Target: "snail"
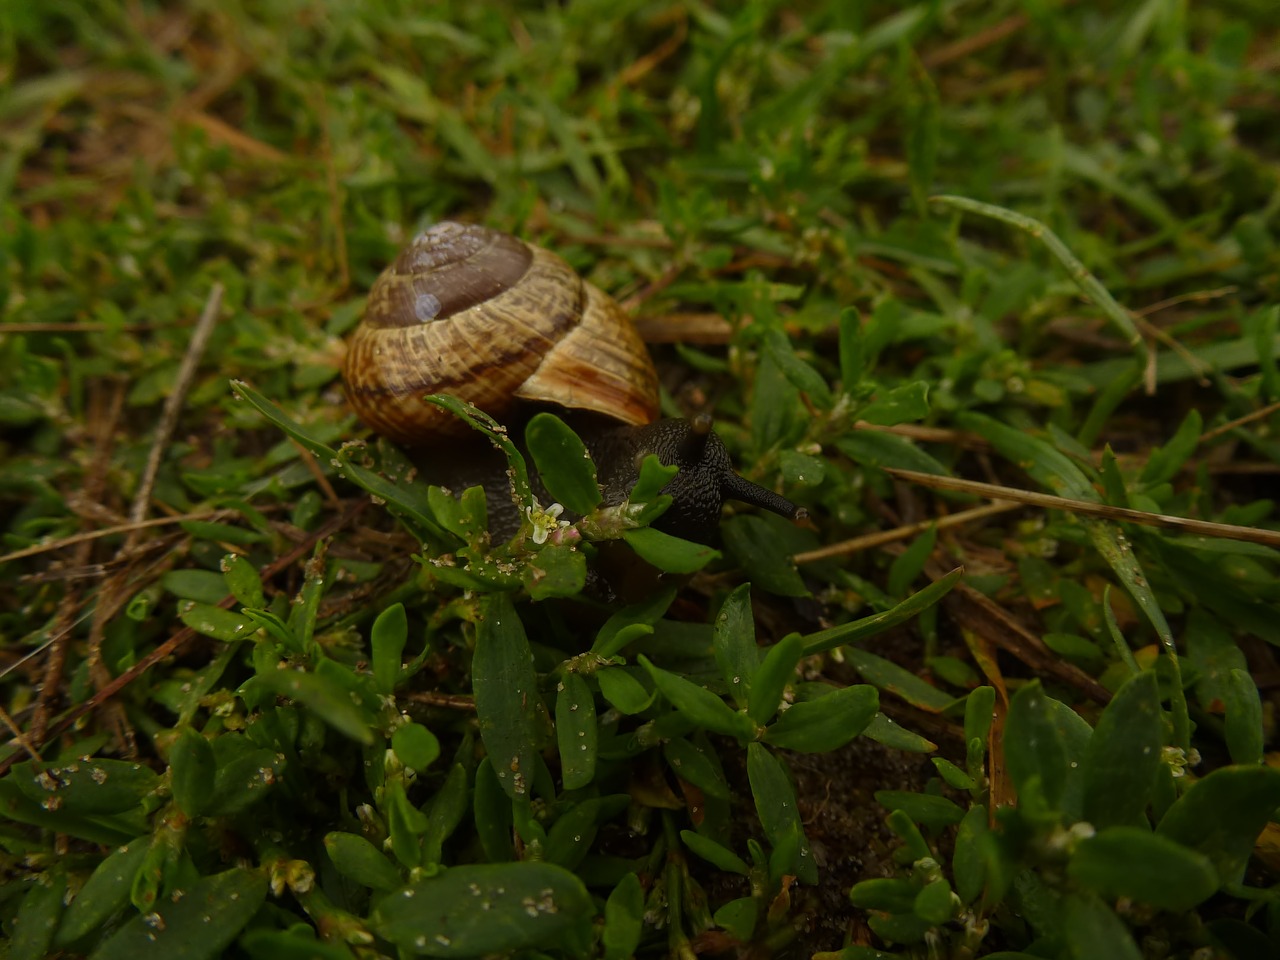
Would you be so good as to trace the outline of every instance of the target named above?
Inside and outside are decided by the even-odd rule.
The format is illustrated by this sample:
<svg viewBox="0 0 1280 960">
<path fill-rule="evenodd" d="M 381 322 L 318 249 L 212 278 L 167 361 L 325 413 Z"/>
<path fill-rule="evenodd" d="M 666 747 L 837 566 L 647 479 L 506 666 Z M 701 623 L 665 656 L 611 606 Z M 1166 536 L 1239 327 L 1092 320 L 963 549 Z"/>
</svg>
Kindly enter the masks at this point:
<svg viewBox="0 0 1280 960">
<path fill-rule="evenodd" d="M 451 486 L 482 484 L 492 505 L 511 507 L 501 462 L 474 465 L 454 455 L 469 427 L 452 415 L 422 400 L 423 395 L 446 392 L 473 404 L 510 426 L 540 405 L 563 408 L 590 451 L 607 504 L 622 503 L 636 481 L 640 464 L 649 452 L 680 470 L 664 490 L 674 501 L 654 527 L 704 544 L 715 539 L 723 500 L 736 499 L 800 520 L 806 513 L 794 503 L 735 474 L 725 444 L 712 432 L 710 418 L 659 419 L 657 375 L 644 343 L 619 304 L 579 275 L 559 256 L 506 234 L 476 225 L 442 222 L 421 233 L 374 282 L 362 321 L 349 340 L 343 371 L 348 398 L 363 423 L 427 461 L 433 483 L 443 471 Z"/>
</svg>

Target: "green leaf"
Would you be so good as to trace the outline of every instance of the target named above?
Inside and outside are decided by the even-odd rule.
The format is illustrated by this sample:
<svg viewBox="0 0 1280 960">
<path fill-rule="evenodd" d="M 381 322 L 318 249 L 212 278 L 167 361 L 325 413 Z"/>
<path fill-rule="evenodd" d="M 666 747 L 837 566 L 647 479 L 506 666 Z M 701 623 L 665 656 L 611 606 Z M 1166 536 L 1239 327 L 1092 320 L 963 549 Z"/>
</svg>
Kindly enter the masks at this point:
<svg viewBox="0 0 1280 960">
<path fill-rule="evenodd" d="M 973 805 L 965 814 L 957 830 L 952 861 L 952 872 L 957 894 L 965 905 L 972 904 L 983 891 L 986 881 L 986 857 L 985 852 L 989 836 L 988 811 L 984 805 Z"/>
<path fill-rule="evenodd" d="M 589 941 L 594 906 L 584 885 L 574 874 L 552 863 L 528 861 L 498 864 L 474 864 L 453 867 L 436 876 L 419 881 L 381 899 L 373 909 L 371 923 L 376 931 L 403 951 L 435 957 L 471 957 L 553 945 L 577 954 Z"/>
<path fill-rule="evenodd" d="M 1066 785 L 1067 763 L 1065 745 L 1039 681 L 1035 680 L 1022 687 L 1013 697 L 1009 707 L 1004 740 L 1006 766 L 1016 789 L 1021 794 L 1035 777 L 1044 796 L 1054 810 L 1058 809 Z"/>
<path fill-rule="evenodd" d="M 909 586 L 919 577 L 935 546 L 937 537 L 937 526 L 930 526 L 926 532 L 912 541 L 911 545 L 894 559 L 891 565 L 887 585 L 888 593 L 895 597 L 905 594 Z"/>
<path fill-rule="evenodd" d="M 541 547 L 531 559 L 520 568 L 520 580 L 533 600 L 574 596 L 581 593 L 586 581 L 586 559 L 575 543 L 568 542 L 559 544 L 549 543 Z"/>
<path fill-rule="evenodd" d="M 793 844 L 798 841 L 793 859 L 787 866 L 787 872 L 795 876 L 804 884 L 817 884 L 818 874 L 798 812 L 795 793 L 790 779 L 780 760 L 762 744 L 754 742 L 748 744 L 747 770 L 753 798 L 763 831 L 774 848 L 782 848 L 790 836 Z"/>
<path fill-rule="evenodd" d="M 881 468 L 890 468 L 910 470 L 941 476 L 949 476 L 950 472 L 943 464 L 920 448 L 912 440 L 892 433 L 865 429 L 854 431 L 836 439 L 835 445 L 844 454 L 860 465 Z"/>
<path fill-rule="evenodd" d="M 706 795 L 728 801 L 730 797 L 729 787 L 721 768 L 711 752 L 702 748 L 684 737 L 673 737 L 663 745 L 663 756 L 672 770 L 677 776 L 699 788 Z"/>
<path fill-rule="evenodd" d="M 715 619 L 713 647 L 715 658 L 730 694 L 739 707 L 746 706 L 753 676 L 759 661 L 750 596 L 750 583 L 742 583 L 726 597 Z"/>
<path fill-rule="evenodd" d="M 266 600 L 258 571 L 248 559 L 237 554 L 228 554 L 222 558 L 221 565 L 226 591 L 231 593 L 242 606 L 254 608 L 265 608 Z M 210 602 L 217 603 L 221 596 Z"/>
<path fill-rule="evenodd" d="M 1193 407 L 1168 443 L 1149 454 L 1144 468 L 1140 476 L 1140 481 L 1148 488 L 1171 480 L 1182 468 L 1184 464 L 1197 448 L 1203 428 L 1203 422 L 1199 411 Z"/>
<path fill-rule="evenodd" d="M 696 572 L 721 555 L 711 547 L 687 541 L 648 527 L 624 531 L 623 537 L 640 558 L 667 573 L 686 574 Z"/>
<path fill-rule="evenodd" d="M 1026 471 L 1036 482 L 1053 493 L 1078 500 L 1097 503 L 1100 499 L 1093 485 L 1074 461 L 1045 440 L 984 415 L 973 412 L 957 413 L 957 423 L 964 429 L 970 430 L 989 440 L 1000 454 Z"/>
<path fill-rule="evenodd" d="M 184 890 L 182 898 L 158 900 L 152 917 L 136 916 L 91 954 L 91 960 L 133 960 L 147 956 L 161 956 L 175 960 L 201 960 L 221 956 L 265 901 L 268 886 L 265 872 L 234 868 L 223 873 L 202 878 Z"/>
<path fill-rule="evenodd" d="M 481 737 L 503 789 L 512 798 L 528 796 L 538 757 L 545 710 L 540 695 L 530 647 L 522 624 L 508 595 L 496 592 L 481 599 L 481 615 L 476 627 L 476 643 L 472 666 L 474 696 Z"/>
<path fill-rule="evenodd" d="M 1173 804 L 1159 823 L 1158 834 L 1206 855 L 1213 863 L 1222 882 L 1233 883 L 1241 879 L 1257 838 L 1280 802 L 1280 771 L 1267 767 L 1240 766 L 1219 768 L 1194 784 Z"/>
<path fill-rule="evenodd" d="M 845 655 L 848 662 L 857 669 L 863 679 L 888 692 L 894 693 L 915 706 L 936 713 L 948 708 L 956 701 L 955 697 L 931 685 L 914 674 L 885 659 L 860 649 L 849 648 Z"/>
<path fill-rule="evenodd" d="M 550 413 L 542 412 L 535 415 L 528 423 L 525 434 L 526 444 L 543 483 L 552 496 L 570 510 L 581 515 L 589 514 L 603 500 L 596 478 L 596 470 L 581 439 L 562 420 Z"/>
<path fill-rule="evenodd" d="M 1065 898 L 1063 930 L 1074 960 L 1142 960 L 1142 956 L 1126 925 L 1105 903 L 1093 896 L 1070 895 Z"/>
<path fill-rule="evenodd" d="M 403 604 L 395 603 L 384 609 L 375 620 L 371 632 L 371 663 L 378 692 L 385 694 L 392 693 L 400 679 L 403 653 L 408 637 L 408 621 Z"/>
<path fill-rule="evenodd" d="M 863 378 L 867 365 L 867 349 L 862 327 L 862 319 L 856 307 L 847 307 L 841 311 L 838 322 L 839 336 L 839 355 L 842 392 L 846 394 L 852 394 Z"/>
<path fill-rule="evenodd" d="M 161 579 L 161 583 L 166 591 L 181 599 L 189 600 L 212 606 L 218 605 L 229 592 L 225 575 L 209 570 L 181 569 L 168 571 Z M 263 604 L 245 604 L 249 606 L 260 606 Z"/>
<path fill-rule="evenodd" d="M 764 659 L 751 678 L 747 715 L 760 726 L 767 723 L 777 711 L 787 684 L 793 677 L 803 652 L 803 642 L 798 633 L 788 635 L 768 650 Z"/>
<path fill-rule="evenodd" d="M 460 763 L 455 762 L 450 769 L 444 783 L 431 799 L 426 810 L 426 822 L 422 834 L 422 852 L 421 861 L 423 865 L 439 864 L 442 860 L 443 845 L 460 824 L 468 808 L 469 788 L 467 769 Z"/>
<path fill-rule="evenodd" d="M 658 689 L 677 711 L 702 728 L 746 741 L 754 739 L 756 726 L 749 717 L 730 708 L 720 697 L 706 689 L 678 675 L 661 669 L 652 664 L 647 657 L 642 655 L 637 659 L 649 673 Z"/>
<path fill-rule="evenodd" d="M 965 811 L 952 801 L 944 797 L 908 791 L 881 790 L 875 793 L 876 801 L 889 810 L 899 810 L 905 813 L 915 822 L 937 832 L 948 826 L 960 823 L 964 819 Z"/>
<path fill-rule="evenodd" d="M 632 715 L 637 714 L 647 709 L 654 699 L 655 691 L 648 690 L 625 668 L 608 668 L 598 671 L 595 675 L 603 696 L 607 702 L 625 714 Z"/>
<path fill-rule="evenodd" d="M 67 887 L 67 878 L 63 872 L 41 876 L 29 884 L 13 922 L 13 935 L 6 957 L 21 960 L 41 960 L 48 952 L 64 910 L 64 898 Z"/>
<path fill-rule="evenodd" d="M 858 643 L 908 621 L 937 602 L 953 588 L 963 574 L 963 568 L 958 567 L 917 593 L 907 598 L 889 610 L 848 623 L 810 634 L 805 637 L 805 655 L 809 656 L 830 650 L 842 645 Z"/>
<path fill-rule="evenodd" d="M 1115 826 L 1081 841 L 1072 853 L 1067 872 L 1074 881 L 1106 899 L 1126 897 L 1170 911 L 1186 911 L 1204 901 L 1218 889 L 1219 879 L 1213 863 L 1206 856 L 1143 828 Z"/>
<path fill-rule="evenodd" d="M 258 628 L 257 622 L 245 615 L 236 613 L 203 603 L 195 603 L 180 612 L 180 618 L 184 624 L 202 635 L 225 642 L 233 642 L 251 637 Z"/>
<path fill-rule="evenodd" d="M 601 931 L 601 941 L 604 948 L 604 960 L 629 960 L 638 948 L 643 930 L 644 892 L 637 873 L 631 872 L 624 875 L 610 894 L 604 909 L 604 925 Z"/>
<path fill-rule="evenodd" d="M 29 761 L 14 765 L 8 779 L 28 798 L 48 809 L 70 814 L 105 814 L 120 813 L 134 809 L 158 786 L 159 778 L 155 772 L 140 763 L 100 758 L 73 759 L 64 764 L 52 764 Z"/>
<path fill-rule="evenodd" d="M 765 731 L 764 740 L 775 747 L 803 752 L 822 753 L 838 749 L 864 731 L 878 712 L 878 691 L 871 685 L 853 685 L 815 699 L 793 704 Z"/>
<path fill-rule="evenodd" d="M 133 880 L 146 858 L 150 844 L 150 837 L 142 837 L 118 849 L 101 861 L 67 908 L 57 932 L 55 946 L 65 948 L 98 929 L 128 904 Z"/>
<path fill-rule="evenodd" d="M 919 919 L 936 926 L 947 923 L 952 917 L 956 909 L 952 896 L 952 890 L 949 883 L 943 877 L 927 884 L 916 897 L 913 906 L 913 912 Z"/>
<path fill-rule="evenodd" d="M 858 419 L 879 426 L 890 426 L 924 419 L 929 414 L 929 406 L 927 398 L 929 386 L 926 381 L 916 381 L 897 386 L 879 393 L 873 401 L 858 411 Z"/>
<path fill-rule="evenodd" d="M 421 774 L 440 756 L 441 748 L 438 740 L 431 730 L 421 724 L 410 722 L 396 728 L 391 737 L 392 748 L 397 757 L 407 767 Z"/>
<path fill-rule="evenodd" d="M 604 797 L 586 799 L 576 803 L 559 817 L 548 832 L 544 848 L 545 857 L 548 861 L 560 864 L 568 869 L 576 869 L 590 852 L 601 824 L 625 811 L 631 802 L 628 795 L 613 795 Z"/>
<path fill-rule="evenodd" d="M 1113 825 L 1136 825 L 1144 823 L 1144 815 L 1161 761 L 1163 729 L 1157 680 L 1154 671 L 1146 671 L 1129 679 L 1116 693 L 1100 717 L 1085 754 L 1082 770 L 1083 784 L 1083 817 L 1100 830 Z"/>
<path fill-rule="evenodd" d="M 774 328 L 765 333 L 764 342 L 769 355 L 789 382 L 797 389 L 808 395 L 813 404 L 822 410 L 829 410 L 833 403 L 831 391 L 821 374 L 797 355 L 792 344 L 782 330 Z"/>
<path fill-rule="evenodd" d="M 375 719 L 360 703 L 354 700 L 350 690 L 330 678 L 297 670 L 275 670 L 256 677 L 260 682 L 278 695 L 287 697 L 304 706 L 342 734 L 364 745 L 371 745 L 375 737 L 373 730 Z"/>
<path fill-rule="evenodd" d="M 776 515 L 738 514 L 721 524 L 721 532 L 726 549 L 756 587 L 780 596 L 807 596 L 809 592 L 792 559 L 784 537 L 780 536 L 779 526 L 785 525 L 790 529 L 790 521 Z"/>
<path fill-rule="evenodd" d="M 556 733 L 561 765 L 563 788 L 567 790 L 581 789 L 591 783 L 595 775 L 598 746 L 598 732 L 594 695 L 583 677 L 576 673 L 565 673 L 561 681 L 555 707 Z"/>
<path fill-rule="evenodd" d="M 592 646 L 592 651 L 602 657 L 616 656 L 630 642 L 653 632 L 653 627 L 671 605 L 677 592 L 675 586 L 668 586 L 642 601 L 625 607 L 612 614 L 600 629 Z"/>
<path fill-rule="evenodd" d="M 191 727 L 183 727 L 170 753 L 171 785 L 175 802 L 188 817 L 196 817 L 202 814 L 211 798 L 215 781 L 216 763 L 213 748 L 207 739 Z"/>
<path fill-rule="evenodd" d="M 882 713 L 877 713 L 868 724 L 862 733 L 869 738 L 885 746 L 906 752 L 927 753 L 937 749 L 937 745 L 916 733 L 901 726 Z"/>
<path fill-rule="evenodd" d="M 715 911 L 713 918 L 716 924 L 744 943 L 750 942 L 758 919 L 759 905 L 754 897 L 744 897 L 727 902 Z"/>
<path fill-rule="evenodd" d="M 327 834 L 324 838 L 326 852 L 339 872 L 359 884 L 377 891 L 394 890 L 403 883 L 402 873 L 387 857 L 365 838 L 356 834 L 335 831 Z"/>
<path fill-rule="evenodd" d="M 212 794 L 204 808 L 206 816 L 224 816 L 242 811 L 266 798 L 286 766 L 286 760 L 274 749 L 257 746 L 244 735 L 224 732 L 211 743 L 217 767 Z"/>
</svg>

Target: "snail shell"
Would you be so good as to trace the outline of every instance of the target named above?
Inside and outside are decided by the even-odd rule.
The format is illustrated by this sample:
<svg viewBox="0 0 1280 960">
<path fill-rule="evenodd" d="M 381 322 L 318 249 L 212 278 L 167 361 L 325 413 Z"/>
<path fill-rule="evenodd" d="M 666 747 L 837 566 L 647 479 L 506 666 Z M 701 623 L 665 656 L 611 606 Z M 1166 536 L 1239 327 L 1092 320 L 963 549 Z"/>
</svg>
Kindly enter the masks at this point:
<svg viewBox="0 0 1280 960">
<path fill-rule="evenodd" d="M 370 292 L 363 321 L 349 341 L 343 373 L 350 402 L 363 422 L 380 434 L 410 447 L 468 431 L 466 425 L 450 414 L 421 400 L 426 394 L 447 393 L 467 401 L 500 419 L 520 400 L 597 412 L 631 425 L 648 424 L 658 416 L 657 376 L 645 345 L 617 302 L 577 275 L 564 260 L 546 250 L 482 226 L 443 222 L 421 233 L 377 279 Z"/>
</svg>

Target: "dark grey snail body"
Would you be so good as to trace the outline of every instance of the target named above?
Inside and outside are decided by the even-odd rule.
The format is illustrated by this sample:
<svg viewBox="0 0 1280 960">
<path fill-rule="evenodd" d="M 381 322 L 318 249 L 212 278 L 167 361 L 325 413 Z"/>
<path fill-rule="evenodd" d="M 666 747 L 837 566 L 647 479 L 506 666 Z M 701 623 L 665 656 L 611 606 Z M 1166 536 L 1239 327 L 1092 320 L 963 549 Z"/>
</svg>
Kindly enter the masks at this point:
<svg viewBox="0 0 1280 960">
<path fill-rule="evenodd" d="M 805 513 L 785 499 L 736 475 L 721 439 L 710 430 L 710 418 L 658 419 L 656 374 L 642 341 L 617 303 L 583 280 L 554 254 L 480 226 L 441 223 L 420 234 L 373 286 L 363 322 L 351 338 L 343 371 L 349 399 L 367 425 L 411 449 L 432 482 L 458 487 L 479 484 L 485 488 L 496 535 L 520 520 L 511 505 L 503 463 L 480 451 L 459 457 L 458 424 L 420 398 L 440 391 L 461 396 L 513 427 L 532 403 L 588 412 L 570 420 L 589 448 L 607 504 L 622 503 L 637 479 L 640 464 L 649 453 L 680 471 L 664 490 L 674 501 L 654 527 L 699 543 L 714 541 L 723 501 L 736 498 L 797 519 Z"/>
</svg>

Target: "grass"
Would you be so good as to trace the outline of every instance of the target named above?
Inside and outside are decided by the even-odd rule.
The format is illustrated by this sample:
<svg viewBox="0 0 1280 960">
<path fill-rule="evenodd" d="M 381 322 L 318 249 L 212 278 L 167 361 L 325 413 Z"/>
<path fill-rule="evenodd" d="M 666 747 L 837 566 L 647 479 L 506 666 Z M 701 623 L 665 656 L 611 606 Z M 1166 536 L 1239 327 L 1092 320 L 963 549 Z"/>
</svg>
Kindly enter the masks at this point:
<svg viewBox="0 0 1280 960">
<path fill-rule="evenodd" d="M 1280 18 L 1271 2 L 773 4 L 99 3 L 0 4 L 0 703 L 9 738 L 0 753 L 0 919 L 12 958 L 189 950 L 187 956 L 563 955 L 922 956 L 1265 956 L 1280 950 L 1274 811 L 1280 492 Z M 652 342 L 670 413 L 709 410 L 743 473 L 807 508 L 806 526 L 740 509 L 725 516 L 719 557 L 636 529 L 606 547 L 685 574 L 611 606 L 581 596 L 588 563 L 574 541 L 491 545 L 474 533 L 479 508 L 408 482 L 393 448 L 343 446 L 364 434 L 342 397 L 337 364 L 372 280 L 419 228 L 444 217 L 480 221 L 550 247 L 629 307 Z M 962 480 L 1014 488 L 1020 506 L 977 509 L 1000 495 Z M 573 469 L 553 489 L 593 490 Z"/>
</svg>

